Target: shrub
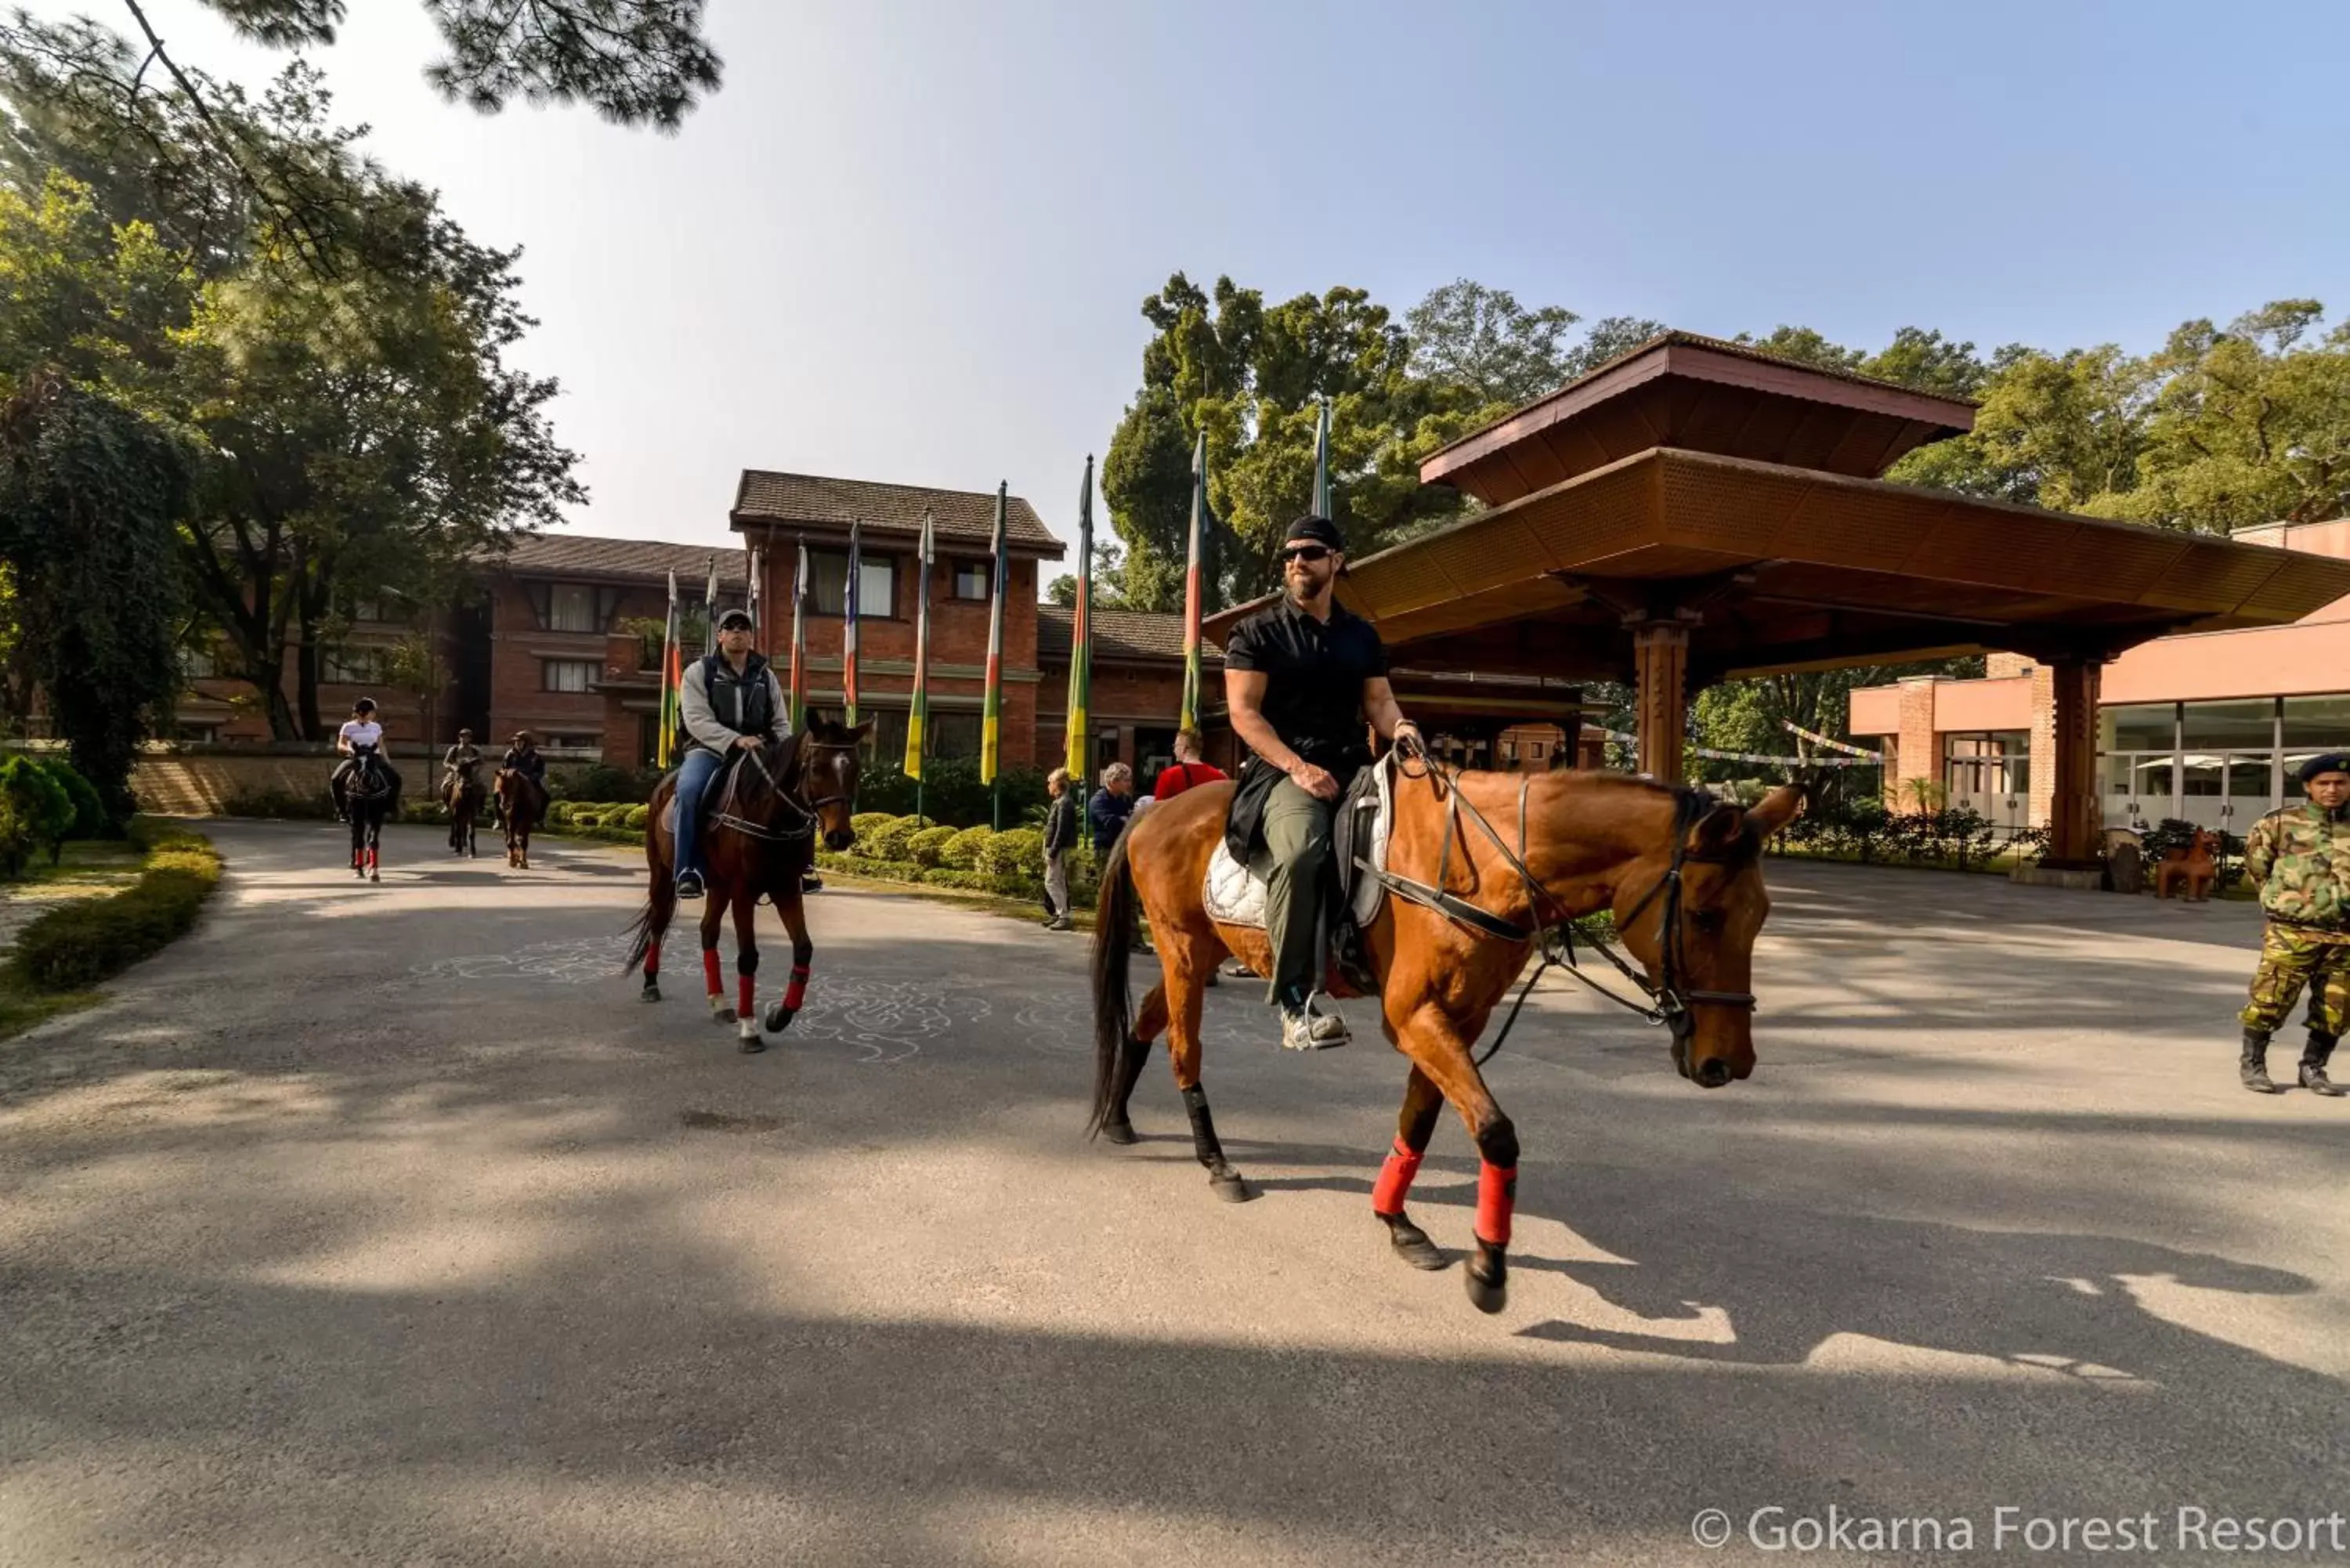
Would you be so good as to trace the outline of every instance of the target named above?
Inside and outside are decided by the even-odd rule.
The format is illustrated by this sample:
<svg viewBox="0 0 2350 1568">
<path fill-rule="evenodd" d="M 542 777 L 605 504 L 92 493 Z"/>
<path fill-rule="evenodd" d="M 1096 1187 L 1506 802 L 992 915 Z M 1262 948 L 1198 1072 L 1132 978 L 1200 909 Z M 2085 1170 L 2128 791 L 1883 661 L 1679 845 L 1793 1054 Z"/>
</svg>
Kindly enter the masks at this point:
<svg viewBox="0 0 2350 1568">
<path fill-rule="evenodd" d="M 1002 770 L 996 788 L 979 783 L 977 758 L 927 758 L 920 791 L 923 815 L 935 823 L 962 826 L 991 824 L 1000 792 L 1002 820 L 1014 825 L 1026 820 L 1030 808 L 1046 800 L 1043 772 L 1026 767 Z M 899 757 L 871 759 L 861 770 L 858 799 L 862 806 L 889 815 L 911 814 L 916 806 L 917 781 L 902 774 Z"/>
<path fill-rule="evenodd" d="M 568 826 L 572 822 L 576 803 L 567 800 L 556 800 L 551 802 L 546 815 L 546 820 L 551 826 Z"/>
<path fill-rule="evenodd" d="M 629 807 L 625 814 L 620 824 L 625 828 L 640 831 L 648 826 L 650 819 L 650 805 L 637 805 Z"/>
<path fill-rule="evenodd" d="M 225 815 L 299 820 L 330 820 L 333 815 L 332 801 L 323 790 L 314 794 L 272 787 L 264 789 L 236 792 L 223 802 L 222 812 Z"/>
<path fill-rule="evenodd" d="M 1020 827 L 992 836 L 980 849 L 977 868 L 998 877 L 1025 877 L 1041 879 L 1044 860 L 1041 832 Z"/>
<path fill-rule="evenodd" d="M 851 826 L 858 841 L 857 853 L 862 853 L 869 836 L 888 822 L 894 820 L 892 814 L 885 812 L 866 811 L 852 814 Z"/>
<path fill-rule="evenodd" d="M 954 832 L 940 851 L 939 864 L 945 867 L 966 871 L 978 869 L 980 854 L 983 846 L 993 836 L 993 830 L 984 826 L 975 826 Z"/>
<path fill-rule="evenodd" d="M 150 819 L 134 819 L 130 837 L 148 857 L 140 877 L 130 888 L 103 898 L 84 899 L 52 909 L 28 924 L 19 935 L 11 964 L 22 979 L 38 988 L 55 991 L 79 989 L 104 980 L 158 950 L 192 927 L 220 877 L 220 860 L 209 842 L 199 835 Z"/>
<path fill-rule="evenodd" d="M 910 858 L 927 868 L 941 867 L 943 850 L 962 830 L 943 825 L 922 828 L 908 840 L 907 850 Z"/>
<path fill-rule="evenodd" d="M 113 826 L 108 819 L 102 801 L 96 789 L 63 756 L 44 759 L 42 767 L 66 793 L 74 806 L 74 819 L 69 836 L 81 839 L 93 839 L 112 836 Z"/>
<path fill-rule="evenodd" d="M 72 799 L 37 759 L 14 755 L 0 763 L 0 793 L 10 802 L 11 830 L 0 843 L 0 875 L 14 877 L 21 871 L 25 860 L 35 847 L 47 848 L 53 865 L 74 826 L 76 814 Z"/>
<path fill-rule="evenodd" d="M 927 826 L 923 821 L 910 816 L 886 819 L 868 831 L 859 830 L 858 846 L 864 855 L 875 860 L 889 861 L 913 861 L 910 841 Z"/>
<path fill-rule="evenodd" d="M 403 796 L 400 805 L 400 821 L 410 824 L 446 826 L 451 820 L 448 807 L 439 800 L 420 800 L 411 796 Z"/>
</svg>

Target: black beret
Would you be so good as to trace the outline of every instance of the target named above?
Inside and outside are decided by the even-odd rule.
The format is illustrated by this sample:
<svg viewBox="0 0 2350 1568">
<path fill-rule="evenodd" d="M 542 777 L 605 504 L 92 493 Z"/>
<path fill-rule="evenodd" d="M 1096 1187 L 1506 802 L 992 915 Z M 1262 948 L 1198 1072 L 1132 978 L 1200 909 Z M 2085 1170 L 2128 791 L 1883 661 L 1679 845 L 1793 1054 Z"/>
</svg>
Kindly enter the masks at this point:
<svg viewBox="0 0 2350 1568">
<path fill-rule="evenodd" d="M 1345 547 L 1343 536 L 1335 523 L 1327 517 L 1306 514 L 1290 525 L 1284 537 L 1284 542 L 1309 541 L 1322 544 L 1336 551 L 1343 552 Z"/>
<path fill-rule="evenodd" d="M 2296 777 L 2304 787 L 2319 775 L 2328 773 L 2340 773 L 2350 774 L 2350 754 L 2339 753 L 2327 753 L 2311 758 L 2299 768 Z"/>
</svg>

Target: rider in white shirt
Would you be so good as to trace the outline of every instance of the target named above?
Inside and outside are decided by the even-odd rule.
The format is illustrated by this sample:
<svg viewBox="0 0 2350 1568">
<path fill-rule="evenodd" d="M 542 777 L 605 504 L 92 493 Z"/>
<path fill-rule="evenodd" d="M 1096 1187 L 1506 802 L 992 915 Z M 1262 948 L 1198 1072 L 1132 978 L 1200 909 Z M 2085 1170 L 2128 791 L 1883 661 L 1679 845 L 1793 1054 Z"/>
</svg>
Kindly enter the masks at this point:
<svg viewBox="0 0 2350 1568">
<path fill-rule="evenodd" d="M 359 764 L 358 753 L 362 749 L 372 750 L 382 773 L 390 782 L 395 810 L 401 783 L 399 774 L 389 764 L 384 745 L 384 728 L 376 717 L 376 705 L 371 699 L 362 698 L 354 704 L 353 716 L 339 728 L 336 748 L 344 756 L 329 780 L 338 820 L 348 818 L 348 782 Z"/>
</svg>

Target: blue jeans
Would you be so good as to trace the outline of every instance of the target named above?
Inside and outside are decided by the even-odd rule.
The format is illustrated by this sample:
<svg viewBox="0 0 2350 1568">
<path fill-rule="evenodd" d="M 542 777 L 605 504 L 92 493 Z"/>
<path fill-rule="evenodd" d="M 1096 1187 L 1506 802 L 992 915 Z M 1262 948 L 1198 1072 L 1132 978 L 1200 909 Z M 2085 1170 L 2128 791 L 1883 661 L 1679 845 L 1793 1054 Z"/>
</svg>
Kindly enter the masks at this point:
<svg viewBox="0 0 2350 1568">
<path fill-rule="evenodd" d="M 690 869 L 699 874 L 703 870 L 699 856 L 699 820 L 704 797 L 711 783 L 724 765 L 725 756 L 697 747 L 687 752 L 681 767 L 676 795 L 678 805 L 675 832 L 676 868 L 681 875 Z"/>
</svg>

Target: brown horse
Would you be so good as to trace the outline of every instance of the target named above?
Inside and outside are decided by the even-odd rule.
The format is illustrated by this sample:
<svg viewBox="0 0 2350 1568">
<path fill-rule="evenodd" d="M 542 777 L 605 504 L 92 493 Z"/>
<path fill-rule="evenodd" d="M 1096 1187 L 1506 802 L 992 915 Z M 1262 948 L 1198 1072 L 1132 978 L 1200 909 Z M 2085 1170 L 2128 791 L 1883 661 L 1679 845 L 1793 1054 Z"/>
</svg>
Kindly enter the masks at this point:
<svg viewBox="0 0 2350 1568">
<path fill-rule="evenodd" d="M 507 849 L 509 868 L 529 869 L 529 843 L 531 832 L 544 815 L 548 803 L 545 786 L 529 775 L 511 768 L 500 768 L 496 774 L 495 787 Z"/>
<path fill-rule="evenodd" d="M 475 840 L 479 815 L 485 802 L 485 792 L 475 773 L 474 764 L 460 764 L 450 772 L 442 786 L 442 801 L 449 812 L 451 826 L 449 842 L 452 853 L 472 857 L 476 855 Z"/>
<path fill-rule="evenodd" d="M 1797 814 L 1803 793 L 1789 785 L 1750 808 L 1627 776 L 1565 770 L 1539 774 L 1445 772 L 1412 764 L 1398 778 L 1388 863 L 1391 893 L 1366 937 L 1387 1038 L 1411 1061 L 1395 1140 L 1371 1200 L 1398 1252 L 1418 1268 L 1442 1268 L 1447 1261 L 1407 1215 L 1404 1201 L 1445 1103 L 1461 1114 L 1481 1157 L 1475 1254 L 1467 1269 L 1469 1295 L 1487 1313 L 1503 1305 L 1519 1140 L 1486 1086 L 1471 1054 L 1493 1011 L 1538 946 L 1555 962 L 1549 932 L 1581 916 L 1611 909 L 1621 943 L 1646 971 L 1623 967 L 1647 995 L 1638 1010 L 1671 1026 L 1673 1061 L 1685 1078 L 1715 1088 L 1752 1072 L 1751 950 L 1770 907 L 1758 865 L 1763 840 Z M 1214 923 L 1201 902 L 1208 862 L 1224 830 L 1233 785 L 1216 783 L 1190 790 L 1133 821 L 1103 870 L 1094 954 L 1097 1062 L 1090 1128 L 1123 1144 L 1135 1141 L 1126 1106 L 1155 1038 L 1164 1029 L 1199 1158 L 1217 1196 L 1235 1202 L 1255 1195 L 1224 1159 L 1201 1084 L 1202 988 L 1227 952 L 1267 974 L 1273 961 L 1264 931 Z M 1133 1010 L 1127 974 L 1138 904 L 1149 919 L 1164 976 Z"/>
<path fill-rule="evenodd" d="M 858 747 L 874 727 L 870 721 L 853 730 L 821 720 L 806 732 L 737 753 L 712 785 L 713 801 L 702 836 L 706 895 L 699 930 L 706 990 L 714 1023 L 739 1023 L 739 1049 L 747 1054 L 765 1049 L 755 1011 L 755 909 L 763 894 L 775 904 L 793 941 L 793 967 L 784 996 L 769 1004 L 763 1022 L 769 1033 L 785 1029 L 803 1005 L 813 957 L 803 902 L 803 877 L 814 865 L 816 838 L 838 853 L 856 841 L 851 818 L 859 774 Z M 642 1001 L 658 1002 L 661 941 L 676 906 L 673 833 L 666 819 L 678 779 L 672 773 L 653 794 L 645 833 L 650 888 L 627 969 L 643 968 Z M 722 925 L 731 911 L 736 936 L 738 1000 L 730 1008 L 724 996 L 717 946 Z"/>
</svg>

